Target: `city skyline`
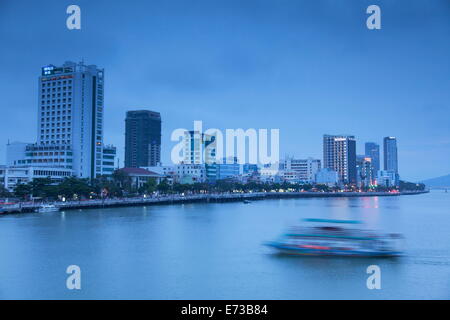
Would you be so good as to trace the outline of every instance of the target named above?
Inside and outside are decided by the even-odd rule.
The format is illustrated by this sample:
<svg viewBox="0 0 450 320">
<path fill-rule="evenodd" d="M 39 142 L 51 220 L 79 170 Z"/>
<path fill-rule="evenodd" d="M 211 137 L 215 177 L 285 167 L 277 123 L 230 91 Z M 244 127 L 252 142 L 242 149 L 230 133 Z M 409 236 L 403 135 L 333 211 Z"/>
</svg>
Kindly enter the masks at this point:
<svg viewBox="0 0 450 320">
<path fill-rule="evenodd" d="M 297 158 L 321 158 L 321 141 L 323 133 L 356 135 L 358 155 L 364 152 L 364 143 L 370 141 L 382 145 L 383 137 L 393 135 L 399 139 L 398 158 L 401 177 L 413 181 L 449 174 L 450 132 L 445 120 L 450 116 L 445 104 L 449 100 L 447 71 L 449 46 L 441 43 L 450 29 L 446 16 L 448 9 L 442 1 L 430 4 L 430 12 L 394 6 L 382 1 L 382 7 L 391 13 L 383 18 L 383 29 L 376 35 L 364 27 L 366 2 L 361 7 L 331 6 L 328 10 L 319 4 L 290 4 L 283 8 L 263 2 L 242 4 L 235 2 L 224 3 L 219 19 L 216 11 L 205 3 L 192 7 L 173 2 L 154 12 L 152 5 L 137 2 L 128 16 L 121 16 L 122 4 L 108 4 L 108 12 L 103 12 L 102 3 L 79 2 L 83 12 L 83 28 L 79 33 L 59 27 L 66 4 L 47 6 L 44 19 L 39 19 L 41 6 L 31 3 L 26 5 L 34 9 L 23 13 L 21 4 L 5 1 L 2 5 L 0 24 L 7 23 L 12 32 L 1 37 L 8 45 L 2 53 L 2 75 L 0 85 L 6 89 L 2 109 L 4 116 L 0 121 L 4 141 L 0 143 L 0 163 L 4 163 L 7 139 L 35 143 L 36 123 L 36 74 L 41 67 L 51 63 L 60 64 L 67 60 L 78 61 L 82 58 L 105 69 L 105 139 L 118 148 L 120 163 L 124 162 L 123 116 L 127 110 L 146 109 L 159 111 L 165 120 L 162 136 L 162 162 L 169 163 L 170 132 L 176 128 L 189 126 L 195 120 L 202 120 L 208 127 L 225 128 L 280 128 L 280 155 L 293 155 Z M 42 36 L 30 35 L 22 23 L 26 20 L 42 31 Z M 183 19 L 164 21 L 167 12 L 174 14 Z M 120 26 L 110 25 L 107 20 L 123 18 Z M 417 46 L 417 37 L 428 42 L 426 48 Z M 37 48 L 31 58 L 24 49 L 30 46 Z M 22 64 L 7 63 L 13 58 L 24 60 Z M 56 43 L 43 40 L 49 32 Z M 16 21 L 10 20 L 18 11 L 22 17 Z M 420 27 L 407 22 L 414 16 Z M 411 38 L 405 35 L 405 29 L 412 29 Z M 163 38 L 154 30 L 165 30 Z M 184 47 L 183 56 L 175 48 Z M 134 36 L 124 38 L 119 36 L 126 33 Z M 334 8 L 333 19 L 327 19 Z M 239 28 L 240 33 L 232 32 L 233 28 Z M 432 11 L 432 19 L 426 15 Z"/>
<path fill-rule="evenodd" d="M 7 166 L 26 165 L 34 165 L 58 168 L 62 167 L 73 170 L 74 176 L 95 178 L 103 174 L 111 175 L 115 163 L 116 147 L 103 144 L 104 76 L 104 69 L 100 69 L 95 65 L 67 61 L 61 66 L 50 64 L 42 67 L 38 80 L 38 126 L 37 143 L 7 142 Z M 125 123 L 125 168 L 132 168 L 161 166 L 161 113 L 148 110 L 133 110 L 126 112 Z M 365 142 L 365 155 L 356 155 L 356 137 L 348 135 L 332 135 L 324 134 L 323 139 L 323 159 L 324 167 L 334 170 L 340 177 L 340 182 L 356 184 L 359 175 L 368 176 L 362 171 L 357 175 L 357 161 L 367 158 L 370 172 L 368 184 L 372 183 L 373 173 L 378 173 L 379 145 L 372 142 Z M 183 151 L 182 164 L 206 164 L 206 173 L 209 178 L 215 180 L 217 167 L 207 165 L 219 163 L 219 152 L 215 134 L 204 134 L 199 131 L 182 129 L 183 141 L 181 142 Z M 383 138 L 384 169 L 398 176 L 397 144 L 395 137 L 389 136 Z M 287 157 L 283 160 L 275 156 L 272 160 L 281 167 L 282 163 L 291 172 L 291 161 L 299 161 Z M 252 156 L 244 162 L 240 158 L 246 154 L 230 157 L 239 163 L 264 164 L 259 162 L 251 162 Z M 312 181 L 312 177 L 306 177 L 303 171 L 303 181 Z M 202 130 L 200 123 L 194 123 L 194 128 Z M 257 146 L 248 144 L 247 147 L 253 150 Z M 172 159 L 174 165 L 179 161 Z M 271 150 L 271 159 L 275 150 Z M 312 168 L 306 170 L 312 174 Z M 121 165 L 117 161 L 117 169 Z M 297 179 L 293 175 L 290 179 Z"/>
<path fill-rule="evenodd" d="M 96 171 L 94 162 L 88 165 L 90 174 L 83 175 L 93 177 L 103 174 L 111 174 L 116 154 L 116 146 L 103 144 L 103 123 L 104 69 L 98 69 L 96 65 L 87 65 L 83 62 L 77 63 L 68 60 L 60 67 L 50 64 L 42 67 L 38 85 L 39 89 L 37 142 L 25 143 L 8 141 L 7 149 L 6 165 L 42 165 L 56 168 L 61 166 L 72 169 L 75 176 L 84 177 L 79 168 L 83 169 L 83 162 L 77 163 L 83 156 L 84 151 L 91 154 L 87 158 L 91 158 L 97 147 L 98 157 L 97 165 L 101 164 L 101 159 L 108 161 L 105 172 L 98 166 Z M 126 112 L 124 168 L 154 167 L 161 164 L 161 113 L 147 110 L 130 110 Z M 322 159 L 324 168 L 332 169 L 337 173 L 341 182 L 355 184 L 359 180 L 357 157 L 369 157 L 371 163 L 380 159 L 379 145 L 373 142 L 365 142 L 364 155 L 357 155 L 355 135 L 335 135 L 323 134 L 323 155 Z M 398 172 L 397 139 L 391 135 L 383 138 L 383 174 L 396 174 L 395 183 L 398 184 Z M 194 131 L 186 130 L 184 157 L 187 163 L 202 163 L 206 165 L 206 175 L 211 179 L 216 176 L 216 166 L 211 167 L 203 160 L 193 160 L 194 152 L 197 158 L 201 152 L 189 149 L 195 145 L 199 146 L 199 140 L 195 144 L 188 141 L 194 137 Z M 83 135 L 88 138 L 87 150 L 83 150 Z M 72 139 L 71 133 L 82 142 L 79 147 Z M 285 163 L 289 156 L 279 159 L 278 165 Z M 95 114 L 96 125 L 92 126 L 91 114 Z M 71 152 L 58 152 L 67 148 Z M 41 152 L 59 150 L 53 156 L 53 152 Z M 374 166 L 370 163 L 370 171 L 374 170 Z M 68 120 L 66 137 L 66 122 L 59 122 Z M 211 149 L 214 156 L 217 149 Z M 117 160 L 117 169 L 121 164 Z M 66 109 L 69 115 L 66 120 Z M 93 84 L 95 89 L 90 91 Z M 374 174 L 379 173 L 375 168 Z M 91 104 L 95 100 L 95 107 Z M 87 114 L 82 111 L 86 108 Z M 71 109 L 76 110 L 72 114 Z M 187 144 L 191 147 L 186 149 Z"/>
</svg>

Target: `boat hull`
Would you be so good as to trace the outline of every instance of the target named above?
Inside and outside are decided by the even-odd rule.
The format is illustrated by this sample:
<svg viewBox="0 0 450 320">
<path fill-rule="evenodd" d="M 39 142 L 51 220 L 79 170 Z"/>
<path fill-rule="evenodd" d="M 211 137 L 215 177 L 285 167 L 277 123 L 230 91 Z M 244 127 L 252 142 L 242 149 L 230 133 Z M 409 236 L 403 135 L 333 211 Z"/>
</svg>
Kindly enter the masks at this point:
<svg viewBox="0 0 450 320">
<path fill-rule="evenodd" d="M 38 213 L 46 213 L 53 212 L 57 212 L 60 210 L 58 209 L 47 210 L 43 209 L 45 210 L 37 210 Z"/>
<path fill-rule="evenodd" d="M 37 211 L 35 212 L 39 213 L 43 213 L 56 212 L 60 211 L 60 208 L 56 207 L 41 207 L 35 210 Z"/>
<path fill-rule="evenodd" d="M 266 243 L 267 246 L 274 248 L 278 251 L 278 253 L 289 255 L 300 256 L 332 256 L 355 257 L 398 257 L 404 255 L 399 251 L 388 251 L 366 250 L 350 250 L 328 249 L 318 249 L 308 248 L 294 247 L 279 243 L 272 242 L 270 243 Z"/>
</svg>

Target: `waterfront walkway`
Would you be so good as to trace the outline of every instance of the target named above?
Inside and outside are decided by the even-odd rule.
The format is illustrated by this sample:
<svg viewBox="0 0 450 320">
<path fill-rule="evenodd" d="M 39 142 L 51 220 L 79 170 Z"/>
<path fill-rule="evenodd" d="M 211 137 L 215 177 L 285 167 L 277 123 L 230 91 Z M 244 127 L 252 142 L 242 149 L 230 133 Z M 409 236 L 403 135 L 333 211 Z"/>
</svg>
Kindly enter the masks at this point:
<svg viewBox="0 0 450 320">
<path fill-rule="evenodd" d="M 49 203 L 58 207 L 62 210 L 81 209 L 132 206 L 137 206 L 197 202 L 220 202 L 235 201 L 292 198 L 330 197 L 360 197 L 413 195 L 430 192 L 428 191 L 420 191 L 386 192 L 265 192 L 243 193 L 202 194 L 180 195 L 169 195 L 149 197 L 142 196 L 131 198 L 118 198 L 98 199 L 74 201 L 57 201 Z M 22 202 L 19 203 L 0 206 L 0 213 L 10 213 L 33 212 L 43 204 L 39 202 Z"/>
</svg>

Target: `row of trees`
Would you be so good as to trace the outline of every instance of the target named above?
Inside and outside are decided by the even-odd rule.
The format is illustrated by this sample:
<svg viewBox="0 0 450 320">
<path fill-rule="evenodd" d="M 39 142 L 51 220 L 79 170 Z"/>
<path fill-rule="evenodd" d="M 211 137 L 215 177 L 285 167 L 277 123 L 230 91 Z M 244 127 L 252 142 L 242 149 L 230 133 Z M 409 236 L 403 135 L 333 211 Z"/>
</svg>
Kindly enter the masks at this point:
<svg viewBox="0 0 450 320">
<path fill-rule="evenodd" d="M 44 199 L 60 199 L 64 197 L 66 200 L 77 199 L 134 196 L 138 195 L 151 194 L 158 192 L 160 194 L 183 194 L 238 192 L 266 192 L 283 190 L 296 191 L 330 191 L 334 189 L 323 185 L 303 185 L 284 183 L 260 183 L 252 182 L 245 184 L 231 181 L 221 180 L 213 184 L 206 183 L 183 184 L 179 183 L 169 184 L 167 180 L 163 180 L 158 185 L 155 179 L 150 179 L 141 187 L 137 189 L 132 186 L 130 179 L 126 176 L 119 173 L 110 177 L 100 177 L 93 180 L 68 177 L 56 185 L 50 178 L 38 178 L 27 184 L 18 184 L 11 194 L 5 189 L 0 189 L 0 197 L 15 197 L 23 199 L 39 198 Z"/>
<path fill-rule="evenodd" d="M 92 180 L 73 177 L 69 177 L 56 184 L 50 178 L 41 178 L 35 179 L 31 182 L 26 184 L 18 184 L 12 193 L 4 192 L 1 197 L 14 196 L 23 199 L 39 198 L 46 199 L 57 199 L 64 198 L 68 200 L 73 199 L 101 198 L 104 197 L 120 197 L 138 194 L 150 193 L 162 189 L 157 185 L 155 180 L 151 180 L 142 188 L 138 190 L 134 190 L 128 182 L 129 178 L 121 181 L 113 178 L 101 177 Z"/>
<path fill-rule="evenodd" d="M 178 194 L 185 193 L 189 194 L 202 193 L 249 192 L 265 192 L 285 190 L 286 191 L 322 191 L 326 192 L 333 191 L 340 191 L 339 187 L 330 187 L 326 185 L 299 184 L 283 183 L 266 183 L 250 182 L 245 184 L 230 180 L 218 180 L 214 184 L 208 183 L 183 184 L 179 183 L 169 184 L 165 179 L 158 184 L 155 179 L 150 179 L 144 185 L 137 189 L 133 186 L 131 178 L 125 173 L 119 170 L 114 172 L 112 176 L 102 176 L 93 180 L 68 177 L 56 185 L 50 178 L 44 178 L 34 179 L 31 183 L 17 185 L 13 193 L 8 192 L 5 188 L 0 186 L 0 197 L 3 198 L 14 196 L 23 199 L 37 198 L 48 199 L 56 199 L 60 198 L 73 199 L 132 196 L 157 193 L 164 194 Z M 424 190 L 426 185 L 400 181 L 400 190 Z M 377 187 L 369 189 L 373 191 L 388 191 L 394 188 Z M 345 189 L 357 191 L 355 187 Z M 370 191 L 365 189 L 362 191 Z"/>
<path fill-rule="evenodd" d="M 402 191 L 422 191 L 426 189 L 426 185 L 422 183 L 414 183 L 400 180 L 399 185 L 399 189 Z"/>
</svg>

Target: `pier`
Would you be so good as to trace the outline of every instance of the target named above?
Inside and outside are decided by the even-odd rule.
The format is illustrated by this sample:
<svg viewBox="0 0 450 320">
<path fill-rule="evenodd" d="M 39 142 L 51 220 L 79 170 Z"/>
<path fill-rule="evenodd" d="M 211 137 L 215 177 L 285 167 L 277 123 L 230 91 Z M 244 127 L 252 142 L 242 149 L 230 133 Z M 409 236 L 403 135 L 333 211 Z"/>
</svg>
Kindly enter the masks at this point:
<svg viewBox="0 0 450 320">
<path fill-rule="evenodd" d="M 276 199 L 297 198 L 311 198 L 315 197 L 319 198 L 328 197 L 365 197 L 388 196 L 414 195 L 430 192 L 428 190 L 424 191 L 383 192 L 265 192 L 243 193 L 205 194 L 177 195 L 170 195 L 147 197 L 143 196 L 130 198 L 114 198 L 96 199 L 73 201 L 57 201 L 49 203 L 58 207 L 62 210 L 87 209 L 134 206 L 158 205 L 184 203 L 203 202 L 222 202 L 252 200 Z M 5 205 L 0 208 L 0 214 L 33 212 L 41 206 L 42 202 L 21 202 L 15 204 Z"/>
</svg>

